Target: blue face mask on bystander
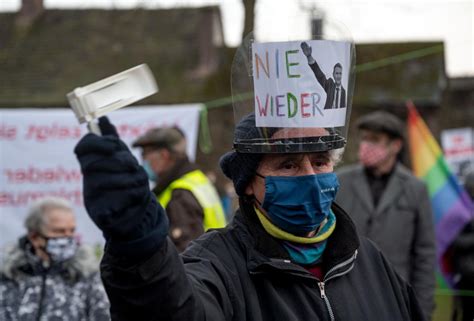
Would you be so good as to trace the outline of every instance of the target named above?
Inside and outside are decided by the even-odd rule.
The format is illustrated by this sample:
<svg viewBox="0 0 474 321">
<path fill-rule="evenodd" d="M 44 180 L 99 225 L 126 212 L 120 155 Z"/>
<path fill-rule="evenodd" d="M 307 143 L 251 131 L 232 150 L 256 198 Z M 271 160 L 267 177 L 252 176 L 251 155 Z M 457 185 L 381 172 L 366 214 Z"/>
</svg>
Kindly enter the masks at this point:
<svg viewBox="0 0 474 321">
<path fill-rule="evenodd" d="M 264 201 L 262 207 L 266 212 L 273 224 L 290 233 L 296 235 L 302 235 L 316 230 L 323 220 L 328 217 L 332 203 L 334 200 L 339 187 L 339 183 L 335 173 L 324 173 L 319 174 L 300 176 L 265 176 L 265 192 Z"/>
<path fill-rule="evenodd" d="M 153 171 L 150 165 L 149 161 L 145 160 L 143 160 L 143 162 L 142 166 L 144 169 L 147 175 L 149 180 L 156 183 L 158 179 L 158 175 Z"/>
</svg>

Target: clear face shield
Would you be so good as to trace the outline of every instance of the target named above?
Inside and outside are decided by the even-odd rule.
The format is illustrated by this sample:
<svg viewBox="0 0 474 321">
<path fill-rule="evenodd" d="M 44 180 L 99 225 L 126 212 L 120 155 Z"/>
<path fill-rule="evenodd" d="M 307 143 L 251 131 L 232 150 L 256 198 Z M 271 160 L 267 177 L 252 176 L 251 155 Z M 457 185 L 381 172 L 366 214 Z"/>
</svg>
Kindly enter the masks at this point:
<svg viewBox="0 0 474 321">
<path fill-rule="evenodd" d="M 341 25 L 337 25 L 336 32 L 320 35 L 313 35 L 308 39 L 302 39 L 301 35 L 279 33 L 277 37 L 268 42 L 259 42 L 252 33 L 245 38 L 236 52 L 232 66 L 231 77 L 234 117 L 237 128 L 239 123 L 251 120 L 258 130 L 234 136 L 234 149 L 241 153 L 286 153 L 319 152 L 345 147 L 355 79 L 355 47 L 348 32 L 340 32 L 346 29 Z M 291 23 L 286 30 L 291 30 Z"/>
</svg>

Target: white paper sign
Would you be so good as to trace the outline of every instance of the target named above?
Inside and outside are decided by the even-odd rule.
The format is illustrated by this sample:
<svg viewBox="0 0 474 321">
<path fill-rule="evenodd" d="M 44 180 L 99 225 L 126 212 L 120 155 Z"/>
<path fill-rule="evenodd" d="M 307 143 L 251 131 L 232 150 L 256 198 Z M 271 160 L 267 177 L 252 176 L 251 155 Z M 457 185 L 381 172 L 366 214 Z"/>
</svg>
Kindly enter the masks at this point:
<svg viewBox="0 0 474 321">
<path fill-rule="evenodd" d="M 346 42 L 319 40 L 301 41 L 262 43 L 253 43 L 252 48 L 252 60 L 255 100 L 256 126 L 261 127 L 337 127 L 344 126 L 348 99 L 347 95 L 350 67 L 350 43 Z"/>
<path fill-rule="evenodd" d="M 32 202 L 41 197 L 52 195 L 66 198 L 72 203 L 76 210 L 77 232 L 85 243 L 103 243 L 103 237 L 86 213 L 83 205 L 82 190 L 82 177 L 79 164 L 73 151 L 80 138 L 87 133 L 86 125 L 79 125 L 71 109 L 0 109 L 0 248 L 9 243 L 15 242 L 17 238 L 26 233 L 23 223 L 28 209 Z M 130 146 L 131 142 L 151 128 L 158 126 L 178 126 L 186 134 L 189 159 L 195 160 L 200 104 L 187 105 L 140 107 L 131 107 L 115 111 L 107 115 L 117 129 L 122 139 Z M 140 149 L 131 148 L 136 157 L 140 160 Z"/>
<path fill-rule="evenodd" d="M 460 128 L 454 129 L 443 130 L 441 134 L 441 140 L 444 154 L 447 162 L 455 174 L 463 181 L 463 178 L 469 170 L 474 170 L 474 130 L 471 128 Z"/>
</svg>

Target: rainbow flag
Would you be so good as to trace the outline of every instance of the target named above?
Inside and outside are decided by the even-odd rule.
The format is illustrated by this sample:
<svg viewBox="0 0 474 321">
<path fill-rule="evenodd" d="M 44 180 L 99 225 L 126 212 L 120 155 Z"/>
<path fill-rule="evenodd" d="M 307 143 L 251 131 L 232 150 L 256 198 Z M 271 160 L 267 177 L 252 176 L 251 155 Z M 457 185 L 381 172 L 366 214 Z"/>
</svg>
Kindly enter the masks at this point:
<svg viewBox="0 0 474 321">
<path fill-rule="evenodd" d="M 452 286 L 452 271 L 449 254 L 449 247 L 463 228 L 470 220 L 474 219 L 474 206 L 467 193 L 458 182 L 457 178 L 451 172 L 445 160 L 441 149 L 429 130 L 425 123 L 418 113 L 412 102 L 408 102 L 408 132 L 410 147 L 410 154 L 414 172 L 415 175 L 423 180 L 427 185 L 433 210 L 434 218 L 437 247 L 437 258 L 440 270 L 448 284 Z"/>
</svg>

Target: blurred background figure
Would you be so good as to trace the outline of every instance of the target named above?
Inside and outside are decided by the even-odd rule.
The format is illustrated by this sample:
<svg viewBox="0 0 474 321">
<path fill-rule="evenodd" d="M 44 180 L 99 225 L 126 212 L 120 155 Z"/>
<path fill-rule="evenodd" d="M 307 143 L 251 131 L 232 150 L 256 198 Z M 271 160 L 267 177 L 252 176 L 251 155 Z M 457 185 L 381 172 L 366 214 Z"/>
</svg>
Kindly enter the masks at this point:
<svg viewBox="0 0 474 321">
<path fill-rule="evenodd" d="M 360 233 L 376 243 L 392 263 L 397 271 L 414 287 L 427 319 L 430 320 L 434 307 L 435 271 L 435 242 L 432 215 L 428 193 L 425 184 L 415 177 L 399 162 L 404 146 L 404 126 L 396 116 L 384 111 L 377 111 L 361 117 L 356 123 L 359 133 L 359 148 L 358 155 L 360 164 L 344 167 L 337 171 L 341 186 L 337 196 L 337 202 L 345 209 L 350 210 L 353 219 Z"/>
<path fill-rule="evenodd" d="M 98 270 L 98 261 L 92 249 L 80 245 L 75 235 L 76 223 L 74 213 L 71 206 L 65 199 L 51 197 L 42 199 L 32 205 L 25 221 L 27 235 L 21 238 L 17 245 L 8 250 L 1 269 L 0 282 L 0 317 L 1 321 L 20 320 L 110 320 L 109 309 L 109 303 L 101 282 Z"/>
<path fill-rule="evenodd" d="M 226 180 L 224 183 L 219 185 L 217 175 L 213 170 L 210 170 L 205 173 L 209 180 L 215 187 L 217 191 L 225 214 L 226 222 L 230 222 L 236 209 L 238 208 L 238 197 L 233 186 L 232 182 Z"/>
<path fill-rule="evenodd" d="M 460 294 L 456 298 L 456 304 L 454 312 L 453 320 L 471 321 L 474 320 L 474 221 L 471 221 L 463 230 L 451 246 L 456 285 L 457 290 L 461 290 Z M 474 171 L 472 168 L 465 178 L 465 182 L 464 186 L 472 201 L 474 201 Z"/>
<path fill-rule="evenodd" d="M 210 228 L 220 228 L 226 225 L 225 215 L 218 194 L 208 177 L 189 160 L 186 153 L 186 139 L 182 131 L 175 127 L 169 128 L 164 127 L 151 129 L 133 143 L 133 146 L 142 148 L 143 166 L 150 180 L 156 183 L 153 191 L 161 205 L 166 209 L 170 224 L 170 236 L 179 251 L 183 251 L 189 242 L 203 233 Z"/>
</svg>

